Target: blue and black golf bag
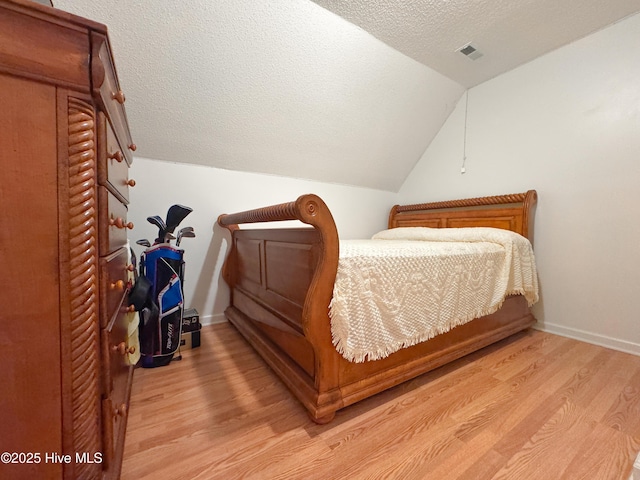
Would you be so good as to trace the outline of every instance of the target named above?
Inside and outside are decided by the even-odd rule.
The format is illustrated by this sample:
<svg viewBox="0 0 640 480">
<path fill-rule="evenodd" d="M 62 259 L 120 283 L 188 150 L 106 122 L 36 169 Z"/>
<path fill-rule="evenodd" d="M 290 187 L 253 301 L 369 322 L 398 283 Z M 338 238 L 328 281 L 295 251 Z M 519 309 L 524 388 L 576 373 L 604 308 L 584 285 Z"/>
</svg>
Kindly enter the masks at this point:
<svg viewBox="0 0 640 480">
<path fill-rule="evenodd" d="M 184 305 L 183 291 L 184 271 L 183 250 L 179 248 L 181 238 L 195 238 L 193 227 L 186 227 L 179 230 L 174 237 L 173 232 L 183 219 L 193 210 L 189 207 L 177 204 L 170 207 L 164 220 L 156 215 L 146 218 L 150 223 L 158 227 L 158 235 L 152 246 L 148 239 L 139 239 L 136 244 L 147 247 L 140 257 L 138 277 L 132 290 L 129 295 L 129 301 L 139 313 L 140 317 L 139 331 L 141 367 L 156 367 L 168 364 L 173 358 L 180 345 Z M 176 240 L 176 247 L 170 244 L 171 240 Z"/>
<path fill-rule="evenodd" d="M 140 262 L 140 278 L 146 286 L 146 297 L 144 306 L 140 311 L 140 324 L 139 333 L 140 341 L 141 367 L 156 367 L 168 364 L 180 345 L 184 304 L 183 291 L 184 271 L 183 250 L 172 246 L 167 243 L 162 243 L 150 247 L 142 254 Z"/>
</svg>

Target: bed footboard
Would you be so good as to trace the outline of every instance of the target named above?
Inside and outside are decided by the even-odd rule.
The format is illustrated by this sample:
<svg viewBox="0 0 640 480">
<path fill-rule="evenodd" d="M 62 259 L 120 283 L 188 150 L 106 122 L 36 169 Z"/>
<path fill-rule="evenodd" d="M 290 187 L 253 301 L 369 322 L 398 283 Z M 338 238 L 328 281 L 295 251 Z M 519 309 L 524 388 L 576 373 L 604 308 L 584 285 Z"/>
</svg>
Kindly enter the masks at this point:
<svg viewBox="0 0 640 480">
<path fill-rule="evenodd" d="M 338 387 L 338 353 L 327 349 L 326 345 L 332 345 L 329 315 L 329 307 L 337 270 L 339 249 L 337 229 L 328 207 L 318 196 L 309 194 L 299 197 L 296 201 L 218 217 L 218 223 L 232 232 L 232 244 L 223 268 L 223 276 L 231 289 L 231 303 L 225 314 L 310 411 L 316 420 L 324 415 L 319 407 L 328 393 Z M 298 220 L 314 228 L 239 229 L 238 224 L 283 221 Z"/>
</svg>

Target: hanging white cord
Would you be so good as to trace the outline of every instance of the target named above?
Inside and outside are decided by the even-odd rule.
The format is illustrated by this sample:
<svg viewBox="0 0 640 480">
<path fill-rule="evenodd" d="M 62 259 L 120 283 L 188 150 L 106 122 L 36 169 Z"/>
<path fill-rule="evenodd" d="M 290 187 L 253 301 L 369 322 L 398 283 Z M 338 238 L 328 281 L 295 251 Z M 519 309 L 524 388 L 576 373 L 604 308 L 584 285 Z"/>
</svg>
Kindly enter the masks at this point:
<svg viewBox="0 0 640 480">
<path fill-rule="evenodd" d="M 461 168 L 461 174 L 464 174 L 466 171 L 466 151 L 467 129 L 468 106 L 468 96 L 469 92 L 467 89 L 466 94 L 465 112 L 464 123 L 464 127 L 463 150 L 463 156 Z"/>
</svg>

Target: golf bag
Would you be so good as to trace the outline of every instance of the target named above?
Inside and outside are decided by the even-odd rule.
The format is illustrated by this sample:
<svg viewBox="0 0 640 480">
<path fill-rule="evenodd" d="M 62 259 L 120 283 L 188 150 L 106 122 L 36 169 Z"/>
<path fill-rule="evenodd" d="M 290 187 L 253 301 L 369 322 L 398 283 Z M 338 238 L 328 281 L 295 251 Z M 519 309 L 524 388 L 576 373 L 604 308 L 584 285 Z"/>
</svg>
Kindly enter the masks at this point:
<svg viewBox="0 0 640 480">
<path fill-rule="evenodd" d="M 141 367 L 156 367 L 165 365 L 169 363 L 180 346 L 183 313 L 184 309 L 183 289 L 184 271 L 183 250 L 165 243 L 155 245 L 145 250 L 140 261 L 140 273 L 139 278 L 146 297 L 140 313 L 140 326 L 139 330 L 141 361 Z"/>
</svg>

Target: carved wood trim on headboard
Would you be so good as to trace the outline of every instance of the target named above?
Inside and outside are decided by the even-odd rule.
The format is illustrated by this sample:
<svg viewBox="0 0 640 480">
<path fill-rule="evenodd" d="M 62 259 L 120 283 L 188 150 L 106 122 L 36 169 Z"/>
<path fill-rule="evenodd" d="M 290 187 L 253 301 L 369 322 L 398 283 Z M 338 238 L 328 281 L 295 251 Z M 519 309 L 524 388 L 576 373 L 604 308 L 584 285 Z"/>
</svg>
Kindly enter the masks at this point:
<svg viewBox="0 0 640 480">
<path fill-rule="evenodd" d="M 423 226 L 439 228 L 448 227 L 467 227 L 486 226 L 507 229 L 525 236 L 533 243 L 533 225 L 534 211 L 537 200 L 537 193 L 534 189 L 523 193 L 481 197 L 457 200 L 405 205 L 395 205 L 390 211 L 388 227 L 392 228 L 414 226 Z"/>
</svg>

